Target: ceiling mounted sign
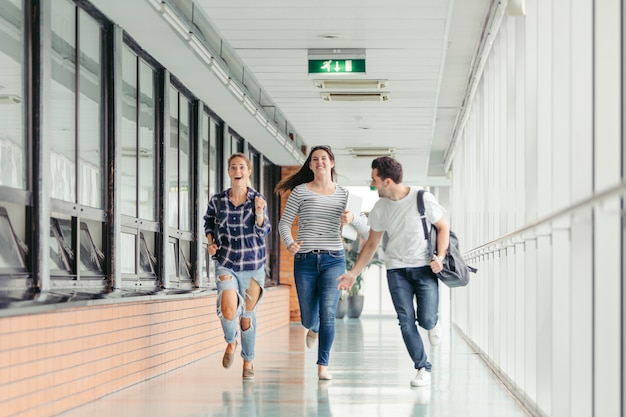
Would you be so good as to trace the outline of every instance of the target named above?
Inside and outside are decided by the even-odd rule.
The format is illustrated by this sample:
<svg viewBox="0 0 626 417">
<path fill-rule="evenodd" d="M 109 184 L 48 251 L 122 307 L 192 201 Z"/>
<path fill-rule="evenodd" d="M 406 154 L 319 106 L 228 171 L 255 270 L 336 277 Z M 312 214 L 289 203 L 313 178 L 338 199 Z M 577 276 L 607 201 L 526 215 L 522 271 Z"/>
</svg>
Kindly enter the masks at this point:
<svg viewBox="0 0 626 417">
<path fill-rule="evenodd" d="M 308 49 L 308 74 L 364 74 L 366 70 L 365 49 Z"/>
</svg>

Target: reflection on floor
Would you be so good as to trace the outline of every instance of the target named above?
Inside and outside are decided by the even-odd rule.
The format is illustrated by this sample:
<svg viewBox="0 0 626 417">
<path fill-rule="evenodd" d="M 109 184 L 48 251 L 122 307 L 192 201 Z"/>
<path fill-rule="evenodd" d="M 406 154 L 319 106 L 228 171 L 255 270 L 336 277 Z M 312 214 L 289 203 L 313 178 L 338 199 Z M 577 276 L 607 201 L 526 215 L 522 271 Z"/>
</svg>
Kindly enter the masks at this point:
<svg viewBox="0 0 626 417">
<path fill-rule="evenodd" d="M 333 381 L 321 382 L 317 380 L 316 349 L 305 349 L 305 329 L 295 324 L 258 337 L 255 364 L 256 379 L 252 382 L 242 381 L 242 361 L 239 350 L 234 364 L 229 370 L 221 367 L 221 354 L 214 355 L 192 364 L 65 413 L 61 417 L 108 417 L 112 416 L 143 417 L 223 416 L 228 417 L 310 416 L 325 417 L 427 417 L 527 417 L 525 411 L 482 361 L 447 323 L 442 323 L 442 343 L 436 347 L 430 347 L 425 331 L 422 335 L 433 369 L 431 387 L 411 388 L 408 383 L 415 375 L 395 318 L 366 316 L 359 319 L 336 320 L 336 335 L 329 368 L 333 376 Z"/>
</svg>

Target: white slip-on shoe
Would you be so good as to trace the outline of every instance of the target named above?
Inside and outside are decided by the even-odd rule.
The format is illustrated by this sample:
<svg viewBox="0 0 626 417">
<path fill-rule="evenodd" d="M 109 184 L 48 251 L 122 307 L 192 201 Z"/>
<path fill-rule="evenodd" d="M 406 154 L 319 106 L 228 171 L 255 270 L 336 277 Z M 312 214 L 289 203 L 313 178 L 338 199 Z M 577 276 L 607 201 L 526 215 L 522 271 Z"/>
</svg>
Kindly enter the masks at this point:
<svg viewBox="0 0 626 417">
<path fill-rule="evenodd" d="M 420 368 L 417 373 L 415 377 L 409 384 L 413 387 L 421 387 L 430 385 L 431 375 L 430 377 L 430 372 L 427 371 L 426 368 Z"/>
<path fill-rule="evenodd" d="M 438 321 L 435 326 L 432 329 L 428 330 L 428 336 L 431 346 L 435 346 L 439 345 L 440 341 L 440 336 L 441 334 L 440 325 Z"/>
<path fill-rule="evenodd" d="M 312 348 L 317 340 L 318 335 L 319 334 L 311 330 L 309 330 L 306 335 L 305 343 L 306 343 L 307 348 Z"/>
</svg>

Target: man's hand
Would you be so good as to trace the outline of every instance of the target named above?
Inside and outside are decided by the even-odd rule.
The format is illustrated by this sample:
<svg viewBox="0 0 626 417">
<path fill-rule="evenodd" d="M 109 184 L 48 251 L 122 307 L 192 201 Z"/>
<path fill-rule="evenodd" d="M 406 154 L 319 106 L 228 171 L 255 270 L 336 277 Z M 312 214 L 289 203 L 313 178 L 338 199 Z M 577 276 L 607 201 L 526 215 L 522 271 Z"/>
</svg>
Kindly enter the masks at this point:
<svg viewBox="0 0 626 417">
<path fill-rule="evenodd" d="M 337 281 L 340 281 L 337 287 L 338 290 L 348 290 L 353 286 L 356 281 L 356 275 L 354 274 L 350 271 L 349 271 L 337 277 Z"/>
<path fill-rule="evenodd" d="M 443 269 L 443 265 L 442 260 L 437 256 L 435 254 L 431 260 L 430 265 L 431 269 L 435 274 L 441 272 Z"/>
</svg>

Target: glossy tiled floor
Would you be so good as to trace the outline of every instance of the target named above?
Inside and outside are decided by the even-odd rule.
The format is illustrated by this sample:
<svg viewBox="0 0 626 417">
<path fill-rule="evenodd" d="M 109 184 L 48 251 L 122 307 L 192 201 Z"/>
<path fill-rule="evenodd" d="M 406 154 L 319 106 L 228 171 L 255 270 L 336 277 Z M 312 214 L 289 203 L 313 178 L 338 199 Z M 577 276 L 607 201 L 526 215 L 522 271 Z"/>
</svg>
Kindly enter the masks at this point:
<svg viewBox="0 0 626 417">
<path fill-rule="evenodd" d="M 234 366 L 228 370 L 221 368 L 221 354 L 210 357 L 65 413 L 62 417 L 108 417 L 112 416 L 135 417 L 240 417 L 298 416 L 337 417 L 458 417 L 526 417 L 526 413 L 478 356 L 447 323 L 443 323 L 443 339 L 438 347 L 429 347 L 427 335 L 423 335 L 433 369 L 431 387 L 411 388 L 408 383 L 415 375 L 394 317 L 368 317 L 357 319 L 336 320 L 336 337 L 329 368 L 335 379 L 320 383 L 317 378 L 316 349 L 307 350 L 304 346 L 304 329 L 297 324 L 260 336 L 257 341 L 257 356 L 255 360 L 256 381 L 243 383 L 241 376 L 242 360 L 238 354 Z"/>
</svg>

